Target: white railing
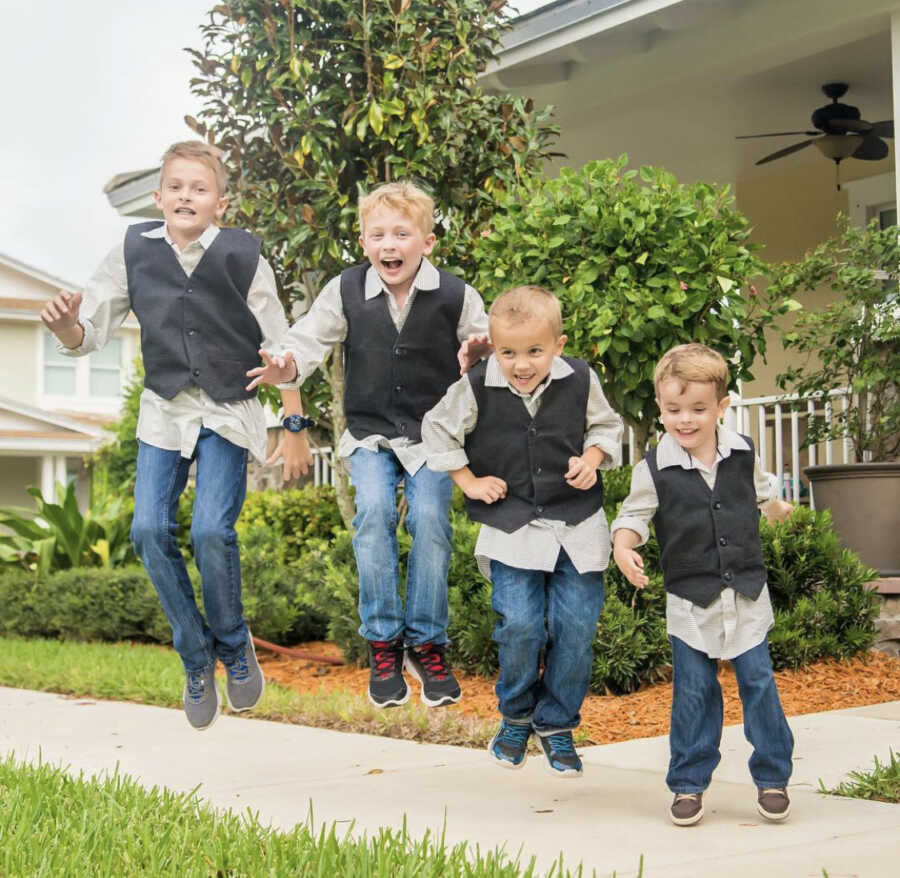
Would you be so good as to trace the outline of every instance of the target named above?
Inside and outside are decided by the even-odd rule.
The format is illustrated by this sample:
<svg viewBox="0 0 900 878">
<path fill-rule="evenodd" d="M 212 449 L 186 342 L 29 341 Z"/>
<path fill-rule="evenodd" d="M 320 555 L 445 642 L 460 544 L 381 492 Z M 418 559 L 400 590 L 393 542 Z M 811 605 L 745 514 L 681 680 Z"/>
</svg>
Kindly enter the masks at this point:
<svg viewBox="0 0 900 878">
<path fill-rule="evenodd" d="M 333 450 L 331 446 L 312 447 L 313 461 L 313 482 L 316 487 L 326 484 L 335 486 L 334 457 Z"/>
</svg>

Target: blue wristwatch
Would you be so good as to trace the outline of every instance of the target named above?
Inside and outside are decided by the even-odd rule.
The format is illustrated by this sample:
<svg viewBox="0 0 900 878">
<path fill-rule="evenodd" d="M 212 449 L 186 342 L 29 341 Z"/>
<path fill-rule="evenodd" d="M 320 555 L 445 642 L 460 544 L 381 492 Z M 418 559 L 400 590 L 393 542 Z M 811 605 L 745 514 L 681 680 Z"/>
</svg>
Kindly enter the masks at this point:
<svg viewBox="0 0 900 878">
<path fill-rule="evenodd" d="M 292 414 L 285 417 L 282 422 L 283 428 L 292 433 L 298 433 L 305 429 L 316 426 L 316 420 L 297 414 Z"/>
</svg>

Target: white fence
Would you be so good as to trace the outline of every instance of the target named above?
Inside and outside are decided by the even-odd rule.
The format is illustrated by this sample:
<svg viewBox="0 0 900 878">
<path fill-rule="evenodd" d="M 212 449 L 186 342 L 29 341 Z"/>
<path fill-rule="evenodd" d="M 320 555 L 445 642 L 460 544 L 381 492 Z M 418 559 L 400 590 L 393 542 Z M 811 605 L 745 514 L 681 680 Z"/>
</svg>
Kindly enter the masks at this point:
<svg viewBox="0 0 900 878">
<path fill-rule="evenodd" d="M 837 405 L 839 411 L 846 411 L 851 404 L 851 397 L 847 389 L 836 389 L 823 396 L 802 398 L 796 395 L 758 397 L 745 399 L 733 394 L 725 419 L 725 425 L 753 438 L 764 470 L 775 474 L 780 480 L 782 496 L 793 501 L 813 502 L 802 476 L 803 468 L 810 465 L 854 462 L 852 447 L 849 439 L 830 441 L 802 448 L 807 423 L 814 416 L 823 417 L 830 425 Z M 314 485 L 334 484 L 333 450 L 329 445 L 314 449 Z M 633 429 L 627 428 L 625 437 L 624 458 L 633 465 L 636 461 L 636 455 Z"/>
</svg>

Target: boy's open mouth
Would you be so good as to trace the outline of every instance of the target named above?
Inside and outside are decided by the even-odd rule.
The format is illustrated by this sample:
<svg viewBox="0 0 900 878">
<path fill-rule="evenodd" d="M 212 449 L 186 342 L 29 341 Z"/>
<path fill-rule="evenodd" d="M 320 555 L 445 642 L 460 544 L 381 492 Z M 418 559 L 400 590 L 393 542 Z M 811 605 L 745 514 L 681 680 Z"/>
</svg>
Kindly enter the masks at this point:
<svg viewBox="0 0 900 878">
<path fill-rule="evenodd" d="M 402 260 L 398 259 L 382 259 L 381 263 L 386 269 L 391 270 L 395 270 L 399 269 L 402 265 Z"/>
<path fill-rule="evenodd" d="M 196 212 L 192 208 L 186 207 L 180 207 L 175 209 L 175 215 L 183 215 L 194 216 Z"/>
</svg>

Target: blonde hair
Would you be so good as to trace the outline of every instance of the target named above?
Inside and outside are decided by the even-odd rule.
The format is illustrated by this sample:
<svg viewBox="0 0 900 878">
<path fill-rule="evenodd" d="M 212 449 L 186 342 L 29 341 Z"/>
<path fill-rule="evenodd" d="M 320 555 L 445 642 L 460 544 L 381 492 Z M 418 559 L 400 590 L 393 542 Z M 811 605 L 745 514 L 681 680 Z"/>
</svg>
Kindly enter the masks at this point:
<svg viewBox="0 0 900 878">
<path fill-rule="evenodd" d="M 562 319 L 559 299 L 549 290 L 539 285 L 524 285 L 509 289 L 500 295 L 492 304 L 489 313 L 490 322 L 501 321 L 510 326 L 517 326 L 534 319 L 547 320 L 555 336 L 562 336 Z"/>
<path fill-rule="evenodd" d="M 664 354 L 656 367 L 653 378 L 655 391 L 658 397 L 660 384 L 665 381 L 673 378 L 685 384 L 689 382 L 714 383 L 718 400 L 728 396 L 729 370 L 725 359 L 717 352 L 705 345 L 698 343 L 689 343 L 674 347 Z"/>
<path fill-rule="evenodd" d="M 162 181 L 167 163 L 176 158 L 195 160 L 200 162 L 210 168 L 215 176 L 218 192 L 220 196 L 225 194 L 227 186 L 227 173 L 222 156 L 223 152 L 217 147 L 203 141 L 195 140 L 174 143 L 166 150 L 161 159 L 160 180 Z"/>
<path fill-rule="evenodd" d="M 376 209 L 383 206 L 402 212 L 418 225 L 426 236 L 432 232 L 434 223 L 435 204 L 430 195 L 413 183 L 406 181 L 402 181 L 381 185 L 359 199 L 358 210 L 361 235 L 365 235 L 366 218 Z"/>
</svg>

